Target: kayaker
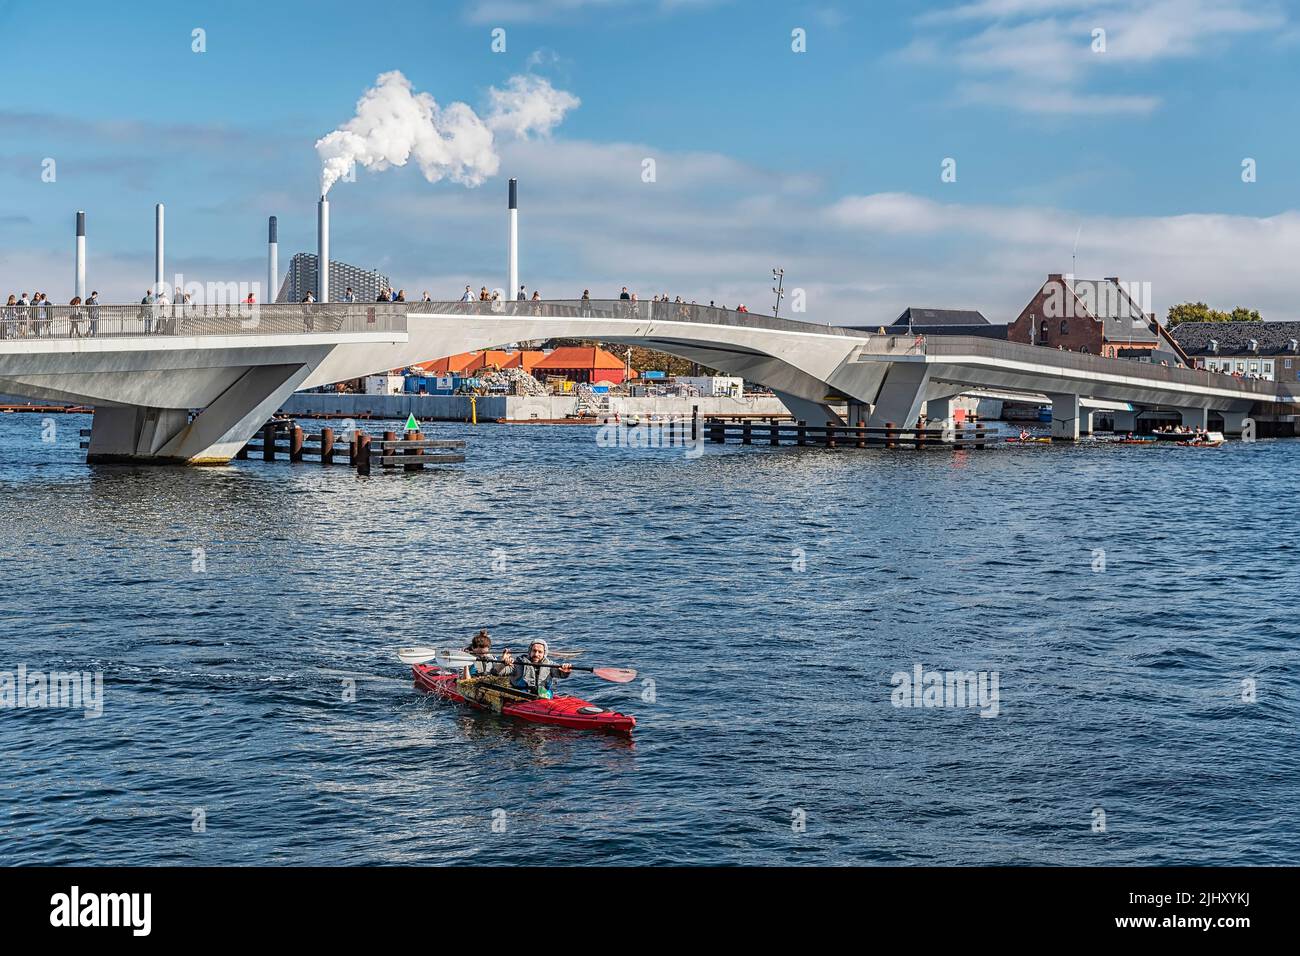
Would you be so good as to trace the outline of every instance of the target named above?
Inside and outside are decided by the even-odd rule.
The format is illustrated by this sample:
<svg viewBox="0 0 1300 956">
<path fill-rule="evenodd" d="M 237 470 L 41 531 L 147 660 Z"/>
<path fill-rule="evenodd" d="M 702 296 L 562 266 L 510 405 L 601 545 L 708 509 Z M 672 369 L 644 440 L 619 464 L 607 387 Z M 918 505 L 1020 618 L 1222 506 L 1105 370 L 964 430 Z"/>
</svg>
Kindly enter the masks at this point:
<svg viewBox="0 0 1300 956">
<path fill-rule="evenodd" d="M 508 650 L 502 653 L 502 662 L 508 664 L 513 663 L 510 679 L 511 685 L 530 692 L 540 697 L 549 699 L 553 697 L 553 684 L 555 677 L 566 678 L 573 672 L 570 664 L 556 664 L 548 658 L 549 646 L 545 640 L 538 639 L 530 643 L 527 656 L 517 662 Z"/>
<path fill-rule="evenodd" d="M 491 663 L 491 639 L 486 629 L 481 629 L 471 640 L 465 651 L 479 658 L 478 662 L 470 667 L 466 667 L 464 676 L 468 678 L 472 675 L 480 676 L 485 675 L 494 675 L 503 676 L 508 674 L 512 669 L 509 663 Z M 507 659 L 510 653 L 507 649 L 504 653 Z"/>
</svg>

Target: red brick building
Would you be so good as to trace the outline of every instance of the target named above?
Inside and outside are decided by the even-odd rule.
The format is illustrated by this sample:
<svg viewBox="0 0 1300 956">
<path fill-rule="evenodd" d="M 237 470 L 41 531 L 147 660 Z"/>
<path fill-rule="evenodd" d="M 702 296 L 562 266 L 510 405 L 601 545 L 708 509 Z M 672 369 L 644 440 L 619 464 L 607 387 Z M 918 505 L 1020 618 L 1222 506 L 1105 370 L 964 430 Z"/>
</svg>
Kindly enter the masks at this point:
<svg viewBox="0 0 1300 956">
<path fill-rule="evenodd" d="M 1133 294 L 1133 287 L 1112 276 L 1102 280 L 1082 280 L 1060 274 L 1049 274 L 1047 280 L 1008 328 L 1008 339 L 1012 341 L 1093 354 L 1151 362 L 1160 361 L 1189 364 L 1178 345 L 1152 313 L 1145 313 Z"/>
</svg>

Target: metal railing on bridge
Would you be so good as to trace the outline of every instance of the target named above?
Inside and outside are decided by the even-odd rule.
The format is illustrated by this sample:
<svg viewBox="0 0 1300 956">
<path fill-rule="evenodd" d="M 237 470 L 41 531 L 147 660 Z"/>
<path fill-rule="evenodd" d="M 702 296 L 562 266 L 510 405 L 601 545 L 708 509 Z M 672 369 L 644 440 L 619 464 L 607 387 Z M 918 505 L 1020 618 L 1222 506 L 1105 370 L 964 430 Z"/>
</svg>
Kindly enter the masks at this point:
<svg viewBox="0 0 1300 956">
<path fill-rule="evenodd" d="M 1278 400 L 1279 384 L 1271 381 L 1242 379 L 1209 370 L 1165 366 L 1079 352 L 1057 350 L 1044 347 L 973 336 L 933 335 L 925 338 L 923 352 L 931 357 L 954 356 L 971 356 L 1021 362 L 1039 362 L 1061 368 L 1100 374 L 1127 375 L 1157 383 L 1176 384 L 1198 388 L 1210 387 L 1247 393 L 1261 400 Z"/>
<path fill-rule="evenodd" d="M 393 303 L 228 305 L 182 305 L 153 303 L 136 305 L 0 305 L 0 339 L 17 340 L 100 337 L 278 335 L 325 333 L 399 332 L 406 330 L 409 304 Z"/>
<path fill-rule="evenodd" d="M 511 301 L 443 301 L 406 303 L 407 308 L 413 312 L 512 318 L 602 318 L 657 322 L 687 322 L 861 338 L 865 337 L 862 332 L 845 328 L 690 303 L 617 300 L 579 300 Z"/>
</svg>

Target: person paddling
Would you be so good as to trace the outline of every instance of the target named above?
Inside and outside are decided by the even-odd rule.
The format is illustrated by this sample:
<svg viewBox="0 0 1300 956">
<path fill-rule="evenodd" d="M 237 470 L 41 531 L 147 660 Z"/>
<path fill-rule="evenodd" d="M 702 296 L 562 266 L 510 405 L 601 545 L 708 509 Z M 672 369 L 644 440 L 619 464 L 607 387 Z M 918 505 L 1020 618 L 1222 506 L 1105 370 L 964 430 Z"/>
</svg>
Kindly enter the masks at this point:
<svg viewBox="0 0 1300 956">
<path fill-rule="evenodd" d="M 509 663 L 495 663 L 490 662 L 491 654 L 491 639 L 486 629 L 481 629 L 471 640 L 470 644 L 465 648 L 466 652 L 472 654 L 479 659 L 476 664 L 466 667 L 464 677 L 468 679 L 472 675 L 490 675 L 503 676 L 508 675 L 512 668 Z M 504 652 L 503 660 L 508 659 L 510 654 L 508 650 Z"/>
<path fill-rule="evenodd" d="M 514 664 L 509 678 L 511 685 L 519 689 L 526 690 L 539 697 L 548 699 L 553 697 L 553 682 L 556 677 L 567 678 L 572 674 L 572 666 L 568 664 L 557 664 L 548 658 L 549 646 L 545 640 L 537 639 L 529 645 L 528 655 L 516 662 L 508 650 L 502 652 L 501 660 L 506 664 Z"/>
</svg>

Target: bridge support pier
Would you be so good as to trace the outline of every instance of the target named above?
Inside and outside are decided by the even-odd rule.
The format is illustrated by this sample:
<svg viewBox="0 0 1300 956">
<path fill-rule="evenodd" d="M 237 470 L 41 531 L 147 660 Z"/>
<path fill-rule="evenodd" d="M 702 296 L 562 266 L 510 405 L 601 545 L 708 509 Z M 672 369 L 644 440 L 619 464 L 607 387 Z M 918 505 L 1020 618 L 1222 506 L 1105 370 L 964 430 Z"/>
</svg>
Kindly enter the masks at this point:
<svg viewBox="0 0 1300 956">
<path fill-rule="evenodd" d="M 1181 417 L 1181 423 L 1185 426 L 1204 429 L 1208 429 L 1208 418 L 1209 412 L 1208 408 L 1200 407 L 1181 407 L 1177 409 Z"/>
<path fill-rule="evenodd" d="M 1086 436 L 1091 436 L 1094 430 L 1095 410 L 1089 410 L 1085 411 L 1081 410 L 1079 421 L 1080 434 Z"/>
<path fill-rule="evenodd" d="M 1245 421 L 1249 416 L 1249 411 L 1223 411 L 1219 412 L 1223 419 L 1225 435 L 1240 436 L 1244 430 Z"/>
<path fill-rule="evenodd" d="M 823 425 L 829 422 L 836 424 L 845 424 L 844 419 L 824 403 L 802 398 L 789 393 L 773 389 L 773 392 L 791 413 L 795 421 L 803 421 L 818 425 Z"/>
<path fill-rule="evenodd" d="M 931 421 L 948 422 L 953 419 L 954 406 L 959 394 L 927 398 L 925 405 L 925 415 Z"/>
<path fill-rule="evenodd" d="M 875 427 L 881 427 L 891 422 L 910 429 L 916 424 L 925 396 L 929 378 L 929 368 L 925 364 L 910 362 L 897 362 L 892 364 L 887 372 L 868 424 Z"/>
<path fill-rule="evenodd" d="M 1051 438 L 1055 441 L 1077 441 L 1080 433 L 1080 413 L 1079 396 L 1075 394 L 1048 394 L 1052 404 Z"/>
<path fill-rule="evenodd" d="M 1113 429 L 1115 433 L 1126 433 L 1135 432 L 1137 428 L 1137 418 L 1138 414 L 1137 410 L 1131 411 L 1117 410 L 1113 412 Z"/>
<path fill-rule="evenodd" d="M 93 463 L 190 464 L 220 464 L 229 461 L 310 373 L 311 367 L 304 365 L 267 365 L 247 368 L 240 377 L 191 421 L 188 410 L 128 405 L 96 406 L 86 461 Z"/>
</svg>

